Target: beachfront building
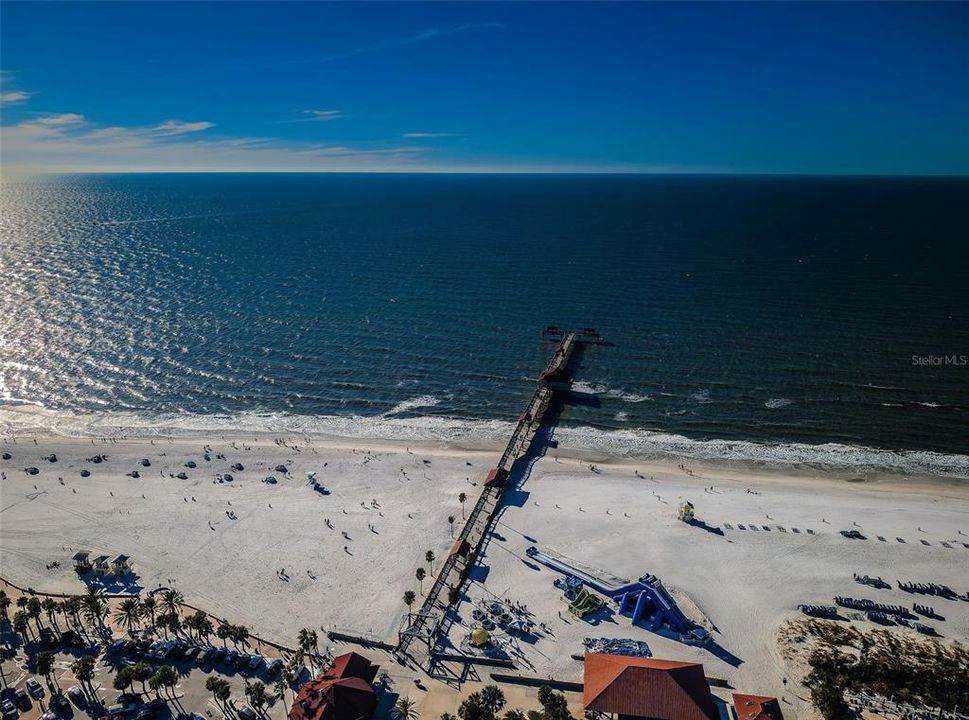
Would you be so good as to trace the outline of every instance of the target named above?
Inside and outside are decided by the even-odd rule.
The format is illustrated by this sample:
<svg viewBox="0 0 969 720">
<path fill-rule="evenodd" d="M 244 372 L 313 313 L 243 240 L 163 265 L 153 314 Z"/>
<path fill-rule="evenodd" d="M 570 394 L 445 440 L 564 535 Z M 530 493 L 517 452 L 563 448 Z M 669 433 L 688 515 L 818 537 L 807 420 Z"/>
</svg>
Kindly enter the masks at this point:
<svg viewBox="0 0 969 720">
<path fill-rule="evenodd" d="M 74 554 L 72 558 L 74 566 L 74 570 L 79 574 L 83 574 L 92 570 L 92 565 L 90 559 L 90 551 L 82 550 Z"/>
<path fill-rule="evenodd" d="M 583 696 L 585 712 L 622 720 L 715 720 L 719 717 L 701 664 L 621 655 L 586 653 L 585 658 Z"/>
<path fill-rule="evenodd" d="M 288 720 L 371 720 L 377 704 L 373 683 L 379 667 L 354 651 L 336 657 L 325 672 L 302 686 L 288 714 Z"/>
<path fill-rule="evenodd" d="M 748 695 L 735 693 L 732 696 L 736 712 L 737 720 L 783 720 L 783 715 L 776 697 Z"/>
</svg>

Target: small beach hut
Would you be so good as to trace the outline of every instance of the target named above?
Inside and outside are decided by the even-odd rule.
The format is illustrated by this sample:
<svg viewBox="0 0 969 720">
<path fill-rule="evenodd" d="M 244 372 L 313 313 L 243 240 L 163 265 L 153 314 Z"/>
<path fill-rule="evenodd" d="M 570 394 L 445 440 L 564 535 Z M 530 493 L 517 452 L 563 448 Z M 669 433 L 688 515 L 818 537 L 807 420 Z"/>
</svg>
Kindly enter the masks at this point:
<svg viewBox="0 0 969 720">
<path fill-rule="evenodd" d="M 503 487 L 505 485 L 509 475 L 508 471 L 502 468 L 492 468 L 489 472 L 484 485 L 487 488 Z"/>
<path fill-rule="evenodd" d="M 92 564 L 92 568 L 95 573 L 102 575 L 106 574 L 110 571 L 109 558 L 105 555 L 100 555 L 93 560 Z"/>
<path fill-rule="evenodd" d="M 88 573 L 92 568 L 90 560 L 90 551 L 82 550 L 74 554 L 72 558 L 75 571 L 79 574 Z"/>
<path fill-rule="evenodd" d="M 130 557 L 123 554 L 120 554 L 111 561 L 111 569 L 114 574 L 124 574 L 130 570 Z"/>
<path fill-rule="evenodd" d="M 449 556 L 454 556 L 456 555 L 463 558 L 466 558 L 470 552 L 471 546 L 467 540 L 458 538 L 453 544 L 449 552 Z"/>
</svg>

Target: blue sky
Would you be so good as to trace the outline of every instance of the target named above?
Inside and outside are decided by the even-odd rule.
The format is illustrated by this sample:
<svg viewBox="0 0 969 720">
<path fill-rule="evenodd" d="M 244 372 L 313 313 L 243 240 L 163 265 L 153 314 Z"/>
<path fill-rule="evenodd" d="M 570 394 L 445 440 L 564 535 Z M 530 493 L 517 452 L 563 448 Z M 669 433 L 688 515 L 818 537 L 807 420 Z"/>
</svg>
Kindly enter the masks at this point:
<svg viewBox="0 0 969 720">
<path fill-rule="evenodd" d="M 392 3 L 18 3 L 0 3 L 2 124 L 0 150 L 5 171 L 191 170 L 372 170 L 963 174 L 969 172 L 969 3 L 617 3 Z"/>
</svg>

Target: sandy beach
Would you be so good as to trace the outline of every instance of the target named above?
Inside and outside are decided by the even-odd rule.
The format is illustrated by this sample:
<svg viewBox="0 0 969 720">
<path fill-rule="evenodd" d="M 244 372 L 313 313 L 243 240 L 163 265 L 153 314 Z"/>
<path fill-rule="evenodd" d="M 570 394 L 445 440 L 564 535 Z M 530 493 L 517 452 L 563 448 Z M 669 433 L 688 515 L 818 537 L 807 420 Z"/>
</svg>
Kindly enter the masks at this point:
<svg viewBox="0 0 969 720">
<path fill-rule="evenodd" d="M 552 449 L 535 463 L 522 487 L 510 490 L 467 593 L 471 601 L 500 596 L 525 605 L 543 629 L 535 641 L 510 648 L 522 672 L 568 680 L 581 679 L 581 663 L 571 659 L 586 637 L 630 638 L 648 643 L 655 657 L 702 661 L 708 674 L 744 691 L 783 696 L 797 716 L 802 703 L 776 642 L 777 628 L 804 603 L 831 604 L 836 594 L 907 605 L 928 601 L 946 620 L 929 622 L 945 638 L 969 640 L 969 603 L 907 594 L 897 588 L 896 580 L 945 583 L 961 594 L 969 591 L 969 486 L 956 481 L 896 476 L 867 477 L 800 470 L 791 472 L 566 456 Z M 430 549 L 441 559 L 452 543 L 448 517 L 460 528 L 462 491 L 469 510 L 498 451 L 326 438 L 250 437 L 98 440 L 42 436 L 5 438 L 0 513 L 0 556 L 4 578 L 40 591 L 81 593 L 83 586 L 70 565 L 74 551 L 130 556 L 138 582 L 115 590 L 176 586 L 189 602 L 278 641 L 291 641 L 300 627 L 339 628 L 393 642 L 403 610 L 402 592 L 419 589 L 414 574 Z M 650 572 L 665 582 L 686 612 L 710 628 L 715 647 L 693 647 L 650 632 L 611 610 L 585 622 L 570 616 L 553 581 L 559 574 L 525 555 L 530 546 L 558 553 L 587 567 L 632 580 Z M 458 647 L 470 624 L 473 602 L 462 602 L 448 640 Z M 689 500 L 710 530 L 681 523 L 675 515 L 682 501 Z M 892 589 L 875 589 L 854 582 L 852 573 L 883 577 Z M 838 532 L 856 529 L 868 539 L 851 541 Z M 316 490 L 307 479 L 311 472 L 324 490 Z"/>
</svg>

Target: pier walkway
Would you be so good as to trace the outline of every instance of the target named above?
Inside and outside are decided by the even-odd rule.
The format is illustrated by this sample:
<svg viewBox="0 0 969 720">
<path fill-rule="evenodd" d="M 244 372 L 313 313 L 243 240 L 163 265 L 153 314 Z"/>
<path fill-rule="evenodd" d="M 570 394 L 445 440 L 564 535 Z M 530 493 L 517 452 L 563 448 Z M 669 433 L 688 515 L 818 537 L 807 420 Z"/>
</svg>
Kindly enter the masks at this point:
<svg viewBox="0 0 969 720">
<path fill-rule="evenodd" d="M 439 627 L 449 606 L 448 593 L 460 588 L 475 560 L 484 538 L 489 531 L 505 485 L 515 462 L 527 452 L 556 392 L 569 390 L 570 384 L 567 367 L 578 342 L 600 342 L 600 336 L 593 330 L 589 329 L 582 332 L 555 332 L 561 338 L 549 365 L 539 376 L 537 387 L 515 427 L 497 465 L 490 470 L 479 497 L 464 519 L 464 523 L 451 550 L 443 563 L 419 610 L 409 613 L 402 625 L 396 650 L 402 656 L 407 654 L 412 642 L 416 639 L 424 645 L 429 656 L 435 646 Z"/>
</svg>

